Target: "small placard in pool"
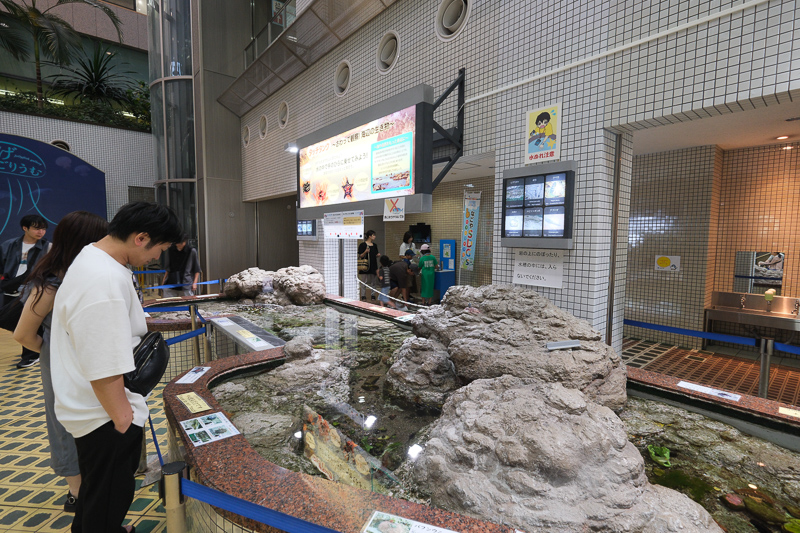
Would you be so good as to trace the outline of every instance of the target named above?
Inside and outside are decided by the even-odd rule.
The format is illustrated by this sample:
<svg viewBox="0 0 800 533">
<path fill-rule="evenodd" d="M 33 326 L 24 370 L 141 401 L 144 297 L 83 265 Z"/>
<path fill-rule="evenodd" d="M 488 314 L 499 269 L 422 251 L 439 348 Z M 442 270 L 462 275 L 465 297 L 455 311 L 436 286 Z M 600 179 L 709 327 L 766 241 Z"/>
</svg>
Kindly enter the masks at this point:
<svg viewBox="0 0 800 533">
<path fill-rule="evenodd" d="M 679 387 L 703 393 L 721 398 L 738 402 L 741 398 L 740 395 L 731 393 L 724 391 L 688 382 L 682 381 L 676 385 Z"/>
<path fill-rule="evenodd" d="M 235 325 L 233 321 L 232 321 L 228 318 L 219 318 L 211 319 L 211 321 L 220 326 L 231 326 Z"/>
<path fill-rule="evenodd" d="M 362 530 L 362 533 L 455 533 L 454 531 L 418 522 L 398 516 L 378 511 L 374 511 L 367 523 Z"/>
</svg>

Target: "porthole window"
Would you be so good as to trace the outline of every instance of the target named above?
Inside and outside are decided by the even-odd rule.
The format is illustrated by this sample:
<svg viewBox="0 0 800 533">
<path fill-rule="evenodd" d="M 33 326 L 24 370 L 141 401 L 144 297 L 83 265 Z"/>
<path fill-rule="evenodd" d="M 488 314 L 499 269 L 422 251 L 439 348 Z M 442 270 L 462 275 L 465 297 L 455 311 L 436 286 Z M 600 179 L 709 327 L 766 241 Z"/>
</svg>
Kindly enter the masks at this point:
<svg viewBox="0 0 800 533">
<path fill-rule="evenodd" d="M 266 115 L 262 115 L 259 122 L 259 130 L 260 138 L 263 139 L 265 138 L 268 130 L 268 124 Z"/>
<path fill-rule="evenodd" d="M 286 126 L 289 116 L 288 104 L 285 101 L 280 104 L 278 114 L 278 120 L 279 126 L 282 130 Z"/>
<path fill-rule="evenodd" d="M 247 147 L 249 143 L 250 139 L 250 130 L 249 126 L 245 126 L 242 136 L 242 140 L 244 147 Z"/>
<path fill-rule="evenodd" d="M 439 39 L 445 41 L 449 41 L 455 39 L 461 32 L 466 25 L 470 15 L 472 4 L 475 0 L 442 0 L 437 13 L 435 24 L 436 33 Z"/>
<path fill-rule="evenodd" d="M 352 70 L 349 61 L 345 60 L 336 67 L 334 78 L 334 91 L 337 96 L 344 96 L 348 91 L 350 84 Z"/>
<path fill-rule="evenodd" d="M 50 144 L 66 151 L 71 151 L 71 147 L 70 146 L 66 141 L 60 140 L 52 140 Z"/>
<path fill-rule="evenodd" d="M 382 38 L 378 46 L 376 59 L 378 72 L 382 74 L 388 74 L 396 64 L 399 56 L 400 48 L 400 40 L 398 34 L 393 31 L 389 31 Z"/>
</svg>

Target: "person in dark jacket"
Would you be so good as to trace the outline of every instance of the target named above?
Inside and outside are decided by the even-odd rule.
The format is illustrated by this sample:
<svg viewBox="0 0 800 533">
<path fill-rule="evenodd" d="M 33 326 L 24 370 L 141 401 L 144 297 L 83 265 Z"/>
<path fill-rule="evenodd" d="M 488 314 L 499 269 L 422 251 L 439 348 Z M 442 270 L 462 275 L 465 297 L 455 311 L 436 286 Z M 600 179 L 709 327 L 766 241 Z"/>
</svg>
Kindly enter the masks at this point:
<svg viewBox="0 0 800 533">
<path fill-rule="evenodd" d="M 2 290 L 2 305 L 6 305 L 19 296 L 26 278 L 36 264 L 49 250 L 49 243 L 44 237 L 48 227 L 47 221 L 41 215 L 26 215 L 19 221 L 24 235 L 5 241 L 0 246 L 0 265 L 2 269 L 2 279 L 0 279 L 0 290 Z M 23 347 L 20 362 L 15 365 L 19 368 L 30 367 L 38 362 L 40 354 Z"/>
<path fill-rule="evenodd" d="M 165 255 L 165 272 L 162 285 L 175 285 L 182 284 L 183 286 L 170 289 L 163 289 L 163 297 L 182 296 L 190 296 L 195 294 L 197 290 L 197 284 L 202 271 L 200 265 L 197 251 L 188 244 L 188 234 L 183 234 L 180 241 L 169 248 Z"/>
</svg>

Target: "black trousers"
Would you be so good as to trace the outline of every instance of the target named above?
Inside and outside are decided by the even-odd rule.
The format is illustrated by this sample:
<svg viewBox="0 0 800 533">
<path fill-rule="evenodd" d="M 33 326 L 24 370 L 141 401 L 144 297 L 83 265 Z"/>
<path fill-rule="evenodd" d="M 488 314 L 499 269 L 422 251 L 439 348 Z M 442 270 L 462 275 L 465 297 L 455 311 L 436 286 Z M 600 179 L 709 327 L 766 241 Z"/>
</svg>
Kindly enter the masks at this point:
<svg viewBox="0 0 800 533">
<path fill-rule="evenodd" d="M 135 474 L 139 461 L 142 442 L 143 428 L 132 424 L 123 435 L 114 428 L 113 422 L 108 422 L 88 435 L 75 439 L 78 455 L 80 472 L 82 477 L 75 516 L 71 529 L 71 533 L 120 533 L 124 531 L 122 523 L 133 500 L 135 489 Z"/>
</svg>

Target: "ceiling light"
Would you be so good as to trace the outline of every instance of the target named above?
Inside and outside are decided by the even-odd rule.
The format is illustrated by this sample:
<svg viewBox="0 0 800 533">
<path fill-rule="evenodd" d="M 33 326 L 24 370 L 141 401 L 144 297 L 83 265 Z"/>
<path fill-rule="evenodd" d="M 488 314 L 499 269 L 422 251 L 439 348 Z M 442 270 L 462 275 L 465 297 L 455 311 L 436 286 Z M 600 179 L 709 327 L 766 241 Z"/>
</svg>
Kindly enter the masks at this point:
<svg viewBox="0 0 800 533">
<path fill-rule="evenodd" d="M 782 148 L 785 150 L 791 150 L 792 148 L 792 146 L 786 146 Z"/>
<path fill-rule="evenodd" d="M 298 153 L 299 149 L 296 143 L 290 142 L 291 143 L 286 143 L 284 150 L 287 152 L 294 153 Z"/>
<path fill-rule="evenodd" d="M 370 415 L 365 419 L 364 423 L 364 427 L 368 429 L 372 427 L 373 426 L 377 419 L 374 415 Z"/>
<path fill-rule="evenodd" d="M 787 135 L 782 135 L 784 136 L 780 136 L 775 139 L 779 140 L 785 140 L 789 138 Z"/>
</svg>

